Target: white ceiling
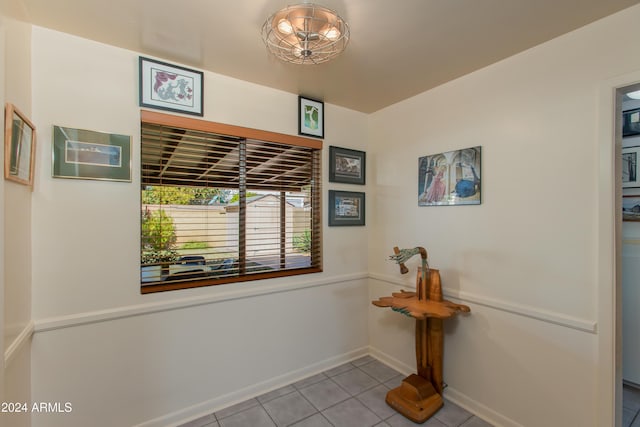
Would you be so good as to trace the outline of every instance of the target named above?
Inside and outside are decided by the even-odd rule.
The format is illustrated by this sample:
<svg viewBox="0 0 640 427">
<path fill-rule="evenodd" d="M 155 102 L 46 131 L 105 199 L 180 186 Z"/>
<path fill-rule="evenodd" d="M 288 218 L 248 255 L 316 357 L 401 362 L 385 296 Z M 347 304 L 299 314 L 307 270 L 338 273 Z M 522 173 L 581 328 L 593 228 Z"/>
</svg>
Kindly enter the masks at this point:
<svg viewBox="0 0 640 427">
<path fill-rule="evenodd" d="M 268 16 L 283 7 L 303 1 L 267 0 L 2 0 L 0 5 L 8 15 L 46 27 L 128 49 L 189 67 L 206 70 L 317 99 L 367 113 L 373 112 L 495 62 L 640 2 L 640 0 L 315 0 L 319 4 L 335 10 L 350 24 L 351 40 L 345 52 L 334 61 L 318 65 L 283 64 L 268 54 L 261 38 L 261 26 Z"/>
</svg>

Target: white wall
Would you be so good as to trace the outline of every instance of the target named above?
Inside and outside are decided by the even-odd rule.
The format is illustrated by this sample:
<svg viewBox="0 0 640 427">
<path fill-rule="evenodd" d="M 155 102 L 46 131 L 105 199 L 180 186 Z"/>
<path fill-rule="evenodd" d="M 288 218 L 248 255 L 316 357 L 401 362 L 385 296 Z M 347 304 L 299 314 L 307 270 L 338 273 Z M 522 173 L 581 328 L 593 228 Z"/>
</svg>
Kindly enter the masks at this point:
<svg viewBox="0 0 640 427">
<path fill-rule="evenodd" d="M 162 425 L 193 417 L 366 352 L 370 343 L 374 354 L 409 372 L 414 369 L 413 320 L 373 306 L 368 302 L 414 282 L 416 260 L 410 261 L 411 274 L 402 278 L 388 258 L 392 247 L 426 246 L 432 266 L 440 269 L 448 297 L 458 296 L 473 312 L 447 322 L 445 366 L 446 395 L 499 425 L 528 426 L 571 425 L 596 426 L 602 404 L 599 400 L 598 305 L 598 120 L 601 85 L 608 80 L 640 69 L 640 57 L 630 53 L 639 35 L 640 6 L 633 8 L 369 116 L 326 104 L 326 144 L 368 151 L 367 227 L 324 228 L 324 274 L 142 296 L 138 286 L 139 110 L 137 103 L 137 54 L 37 27 L 33 28 L 33 119 L 39 131 L 38 175 L 32 203 L 33 313 L 36 323 L 32 355 L 32 401 L 71 402 L 73 413 L 34 415 L 33 426 L 132 425 Z M 133 183 L 62 180 L 50 178 L 51 128 L 53 124 L 133 135 Z M 205 119 L 292 134 L 296 134 L 296 96 L 206 72 Z M 483 203 L 479 206 L 417 208 L 417 157 L 481 144 L 482 148 Z M 324 181 L 324 203 L 327 189 L 356 189 Z"/>
<path fill-rule="evenodd" d="M 32 331 L 31 314 L 31 192 L 29 187 L 3 180 L 0 184 L 0 225 L 3 231 L 0 240 L 0 326 L 3 333 L 0 339 L 0 347 L 3 351 L 3 361 L 0 378 L 2 382 L 2 393 L 0 393 L 0 402 L 28 402 L 30 398 L 30 340 Z M 2 123 L 4 123 L 4 102 L 10 102 L 29 117 L 31 116 L 30 61 L 31 26 L 5 16 L 3 8 L 0 12 L 0 68 L 3 78 L 0 82 L 0 101 L 3 107 Z M 16 427 L 30 425 L 30 413 L 21 413 L 9 414 L 0 414 L 0 420 Z"/>
<path fill-rule="evenodd" d="M 141 423 L 160 425 L 187 419 L 259 393 L 367 352 L 367 235 L 367 227 L 324 231 L 324 272 L 319 274 L 148 295 L 139 294 L 139 153 L 138 54 L 41 28 L 33 27 L 33 119 L 40 132 L 39 166 L 33 198 L 33 315 L 36 321 L 32 358 L 32 399 L 37 402 L 70 402 L 73 409 L 70 414 L 35 414 L 33 426 L 131 425 Z M 133 183 L 59 179 L 51 178 L 51 126 L 56 125 L 132 135 Z M 205 72 L 204 119 L 289 134 L 297 134 L 297 96 Z M 366 115 L 326 104 L 326 144 L 366 149 L 367 123 Z"/>
<path fill-rule="evenodd" d="M 5 281 L 4 274 L 0 274 L 0 328 L 3 332 L 0 336 L 0 347 L 4 354 L 5 344 L 5 334 L 4 305 Z M 4 73 L 6 68 L 5 51 L 5 42 L 6 38 L 5 31 L 5 20 L 4 11 L 0 16 L 0 69 Z M 4 179 L 0 183 L 0 225 L 4 233 L 4 212 L 5 208 L 4 189 L 5 184 Z M 0 401 L 5 401 L 5 369 L 3 362 L 3 366 L 0 370 L 0 384 L 3 384 L 0 388 Z M 5 240 L 3 237 L 0 241 L 0 270 L 4 272 L 5 268 L 4 255 Z M 0 81 L 0 102 L 4 107 L 5 99 L 5 90 L 4 92 L 5 81 Z M 4 150 L 0 150 L 0 160 L 1 158 L 4 166 Z M 4 114 L 2 121 L 4 130 Z"/>
<path fill-rule="evenodd" d="M 499 425 L 552 426 L 571 425 L 596 426 L 606 403 L 598 400 L 600 364 L 607 356 L 598 353 L 598 238 L 599 110 L 602 85 L 610 79 L 640 69 L 640 56 L 628 54 L 639 35 L 640 6 L 627 10 L 371 115 L 370 140 L 372 219 L 369 238 L 369 265 L 372 278 L 371 299 L 390 293 L 400 284 L 413 285 L 417 260 L 412 261 L 410 277 L 401 278 L 395 264 L 386 260 L 394 247 L 426 246 L 432 267 L 440 269 L 448 297 L 458 296 L 471 307 L 472 313 L 447 322 L 444 381 L 450 385 L 445 394 Z M 482 204 L 478 206 L 443 207 L 417 207 L 418 157 L 475 146 L 482 145 Z M 394 313 L 371 307 L 370 341 L 375 352 L 400 366 L 414 366 L 413 334 L 398 331 L 413 325 Z"/>
</svg>

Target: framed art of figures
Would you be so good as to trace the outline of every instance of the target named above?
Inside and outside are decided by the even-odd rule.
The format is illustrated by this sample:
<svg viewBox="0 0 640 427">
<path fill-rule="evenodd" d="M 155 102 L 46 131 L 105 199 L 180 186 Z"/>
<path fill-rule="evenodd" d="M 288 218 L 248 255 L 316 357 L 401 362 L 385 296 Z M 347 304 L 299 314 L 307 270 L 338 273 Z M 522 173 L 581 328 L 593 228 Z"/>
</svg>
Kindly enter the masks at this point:
<svg viewBox="0 0 640 427">
<path fill-rule="evenodd" d="M 313 137 L 324 138 L 324 103 L 321 101 L 310 99 L 299 95 L 298 116 L 298 131 L 299 135 L 311 136 Z"/>
<path fill-rule="evenodd" d="M 418 206 L 467 205 L 481 204 L 481 146 L 469 148 L 421 157 L 419 158 L 418 185 Z"/>
<path fill-rule="evenodd" d="M 113 134 L 58 126 L 54 126 L 52 162 L 52 176 L 58 178 L 65 178 L 86 179 L 131 182 L 131 137 L 126 135 Z"/>
<path fill-rule="evenodd" d="M 5 138 L 4 175 L 5 179 L 29 186 L 33 185 L 35 155 L 36 141 L 36 132 L 34 124 L 12 104 L 7 103 L 5 107 L 5 127 L 4 140 Z"/>
<path fill-rule="evenodd" d="M 329 190 L 329 226 L 358 226 L 365 225 L 365 192 L 353 192 Z"/>
<path fill-rule="evenodd" d="M 625 188 L 640 187 L 640 181 L 638 175 L 638 159 L 640 155 L 640 149 L 639 145 L 634 147 L 622 148 L 622 187 Z"/>
<path fill-rule="evenodd" d="M 139 84 L 140 88 L 139 99 L 140 106 L 189 114 L 203 116 L 203 72 L 197 71 L 139 56 Z"/>
<path fill-rule="evenodd" d="M 331 146 L 329 148 L 329 181 L 331 182 L 355 184 L 364 185 L 366 180 L 366 152 Z"/>
</svg>

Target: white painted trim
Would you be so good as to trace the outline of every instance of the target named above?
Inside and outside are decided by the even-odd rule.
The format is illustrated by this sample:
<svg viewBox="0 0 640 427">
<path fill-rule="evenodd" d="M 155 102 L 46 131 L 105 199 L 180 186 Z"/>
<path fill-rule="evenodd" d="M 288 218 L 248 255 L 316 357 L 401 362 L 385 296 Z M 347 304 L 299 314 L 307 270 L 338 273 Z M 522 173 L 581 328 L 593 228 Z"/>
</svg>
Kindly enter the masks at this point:
<svg viewBox="0 0 640 427">
<path fill-rule="evenodd" d="M 398 278 L 372 273 L 361 272 L 342 276 L 335 276 L 318 280 L 266 286 L 258 289 L 238 289 L 220 294 L 178 299 L 153 303 L 128 306 L 36 320 L 34 329 L 36 333 L 119 319 L 123 318 L 222 302 L 232 300 L 290 291 L 318 286 L 322 286 L 369 278 L 389 283 L 404 289 L 410 289 Z M 498 310 L 593 334 L 597 333 L 597 321 L 581 319 L 533 307 L 516 304 L 501 300 L 465 292 L 444 288 L 443 293 L 447 298 L 451 298 L 465 302 L 474 303 Z"/>
<path fill-rule="evenodd" d="M 172 413 L 139 424 L 133 427 L 162 427 L 168 425 L 180 425 L 197 419 L 221 410 L 232 405 L 260 396 L 264 394 L 357 359 L 369 354 L 404 375 L 410 375 L 415 369 L 373 347 L 363 347 L 342 355 L 330 358 L 326 360 L 298 370 L 262 382 Z M 523 427 L 522 425 L 512 420 L 457 391 L 448 386 L 444 389 L 444 397 L 462 407 L 477 416 L 497 427 Z"/>
<path fill-rule="evenodd" d="M 443 294 L 444 296 L 465 302 L 479 304 L 487 307 L 506 312 L 573 329 L 594 334 L 597 332 L 597 321 L 577 318 L 554 312 L 534 307 L 517 304 L 506 301 L 483 296 L 470 293 L 443 288 Z M 393 277 L 377 274 L 369 274 L 370 278 L 381 281 L 386 282 L 404 289 L 408 289 L 405 283 L 399 279 Z"/>
<path fill-rule="evenodd" d="M 6 349 L 4 353 L 4 368 L 8 367 L 10 363 L 15 356 L 22 347 L 30 340 L 34 333 L 35 328 L 33 320 L 24 327 L 18 335 L 13 341 Z"/>
<path fill-rule="evenodd" d="M 319 286 L 332 285 L 356 280 L 367 279 L 369 275 L 365 272 L 329 277 L 316 280 L 306 280 L 293 283 L 267 285 L 250 289 L 242 288 L 210 295 L 187 298 L 177 298 L 166 301 L 120 307 L 42 319 L 35 321 L 35 329 L 36 333 L 78 326 L 93 323 L 109 321 L 128 317 L 137 316 L 197 306 L 217 303 L 226 301 L 279 293 Z"/>
<path fill-rule="evenodd" d="M 617 119 L 621 114 L 621 108 L 616 99 L 617 90 L 640 82 L 640 71 L 634 71 L 602 82 L 600 86 L 598 113 L 597 157 L 598 163 L 597 186 L 597 268 L 597 300 L 599 332 L 598 337 L 597 389 L 598 413 L 597 425 L 605 425 L 620 426 L 622 422 L 622 351 L 621 268 L 622 240 L 621 201 L 622 189 L 619 157 L 622 145 L 621 136 L 617 130 Z"/>
<path fill-rule="evenodd" d="M 453 402 L 496 427 L 523 427 L 522 425 L 489 408 L 482 404 L 472 399 L 447 385 L 443 392 L 445 398 Z M 415 367 L 410 366 L 383 352 L 373 347 L 369 347 L 370 355 L 404 375 L 409 375 L 415 372 Z"/>
<path fill-rule="evenodd" d="M 456 404 L 492 425 L 496 427 L 524 427 L 524 426 L 509 418 L 468 397 L 464 394 L 456 390 L 449 386 L 447 386 L 443 391 L 443 396 L 448 400 Z"/>
<path fill-rule="evenodd" d="M 402 374 L 407 376 L 415 372 L 416 368 L 413 366 L 408 365 L 393 357 L 381 351 L 374 347 L 370 346 L 369 350 L 371 356 L 377 359 L 381 362 L 394 369 Z"/>
<path fill-rule="evenodd" d="M 136 425 L 135 427 L 163 427 L 169 425 L 181 425 L 225 408 L 291 384 L 369 354 L 369 347 L 363 347 L 344 354 L 330 358 L 312 365 L 262 382 L 192 406 Z"/>
</svg>

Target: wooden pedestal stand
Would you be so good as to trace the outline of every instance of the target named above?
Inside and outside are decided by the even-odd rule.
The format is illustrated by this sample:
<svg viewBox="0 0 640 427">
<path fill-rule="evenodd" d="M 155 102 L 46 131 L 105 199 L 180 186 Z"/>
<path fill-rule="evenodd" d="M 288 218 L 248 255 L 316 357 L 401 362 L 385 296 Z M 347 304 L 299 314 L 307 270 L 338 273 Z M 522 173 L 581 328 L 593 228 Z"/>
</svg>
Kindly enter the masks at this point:
<svg viewBox="0 0 640 427">
<path fill-rule="evenodd" d="M 460 312 L 470 312 L 468 306 L 453 303 L 442 298 L 442 291 L 439 270 L 426 268 L 426 250 L 423 254 L 423 267 L 418 269 L 416 283 L 416 292 L 407 292 L 393 293 L 391 297 L 383 297 L 371 303 L 380 307 L 390 307 L 394 310 L 416 319 L 416 327 L 415 331 L 416 343 L 417 375 L 413 374 L 404 379 L 399 387 L 389 391 L 386 397 L 386 402 L 403 416 L 417 423 L 423 423 L 443 406 L 442 394 L 443 390 L 443 346 L 444 342 L 443 327 L 443 319 L 449 318 Z M 409 271 L 400 262 L 402 272 Z M 397 248 L 393 249 L 398 253 Z"/>
</svg>

